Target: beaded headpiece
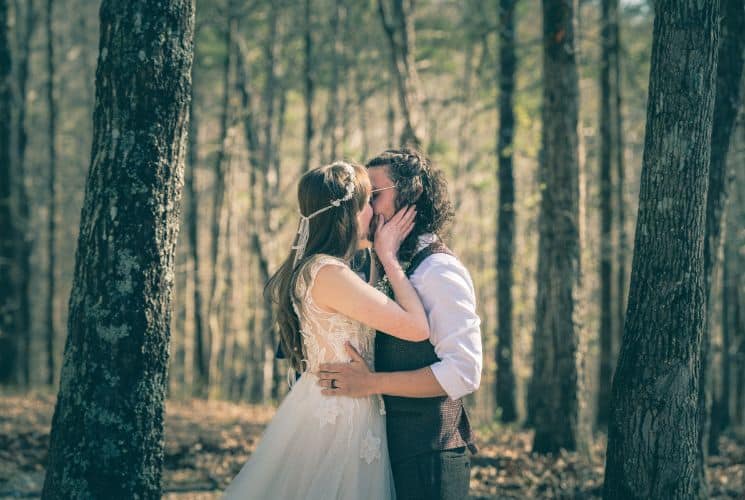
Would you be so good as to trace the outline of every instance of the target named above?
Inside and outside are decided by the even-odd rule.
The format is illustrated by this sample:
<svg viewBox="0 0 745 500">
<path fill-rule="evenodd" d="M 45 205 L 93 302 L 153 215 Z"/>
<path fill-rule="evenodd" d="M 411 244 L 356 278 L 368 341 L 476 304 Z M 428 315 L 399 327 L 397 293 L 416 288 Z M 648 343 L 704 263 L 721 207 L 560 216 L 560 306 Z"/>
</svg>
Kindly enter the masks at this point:
<svg viewBox="0 0 745 500">
<path fill-rule="evenodd" d="M 297 233 L 298 235 L 296 244 L 291 247 L 296 251 L 293 267 L 297 266 L 298 262 L 302 259 L 309 236 L 309 229 L 310 219 L 335 207 L 339 207 L 341 203 L 349 200 L 353 198 L 355 190 L 356 175 L 353 167 L 349 164 L 345 162 L 335 162 L 332 166 L 340 166 L 348 173 L 349 177 L 345 187 L 346 191 L 345 195 L 341 198 L 334 199 L 326 206 L 306 216 L 299 210 L 300 218 L 299 227 Z"/>
</svg>

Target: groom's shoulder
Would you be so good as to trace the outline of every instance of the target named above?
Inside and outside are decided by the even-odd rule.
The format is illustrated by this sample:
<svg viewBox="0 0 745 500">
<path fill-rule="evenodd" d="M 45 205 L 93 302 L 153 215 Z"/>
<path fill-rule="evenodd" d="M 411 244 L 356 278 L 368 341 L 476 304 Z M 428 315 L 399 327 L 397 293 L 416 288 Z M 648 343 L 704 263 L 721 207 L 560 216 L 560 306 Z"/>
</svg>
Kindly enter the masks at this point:
<svg viewBox="0 0 745 500">
<path fill-rule="evenodd" d="M 435 253 L 426 257 L 411 277 L 411 283 L 419 293 L 433 293 L 441 297 L 443 291 L 450 297 L 473 298 L 474 292 L 473 282 L 469 272 L 455 255 L 447 253 Z"/>
<path fill-rule="evenodd" d="M 438 275 L 449 272 L 453 272 L 470 277 L 468 270 L 453 252 L 435 252 L 425 258 L 416 270 L 413 275 L 426 276 Z"/>
</svg>

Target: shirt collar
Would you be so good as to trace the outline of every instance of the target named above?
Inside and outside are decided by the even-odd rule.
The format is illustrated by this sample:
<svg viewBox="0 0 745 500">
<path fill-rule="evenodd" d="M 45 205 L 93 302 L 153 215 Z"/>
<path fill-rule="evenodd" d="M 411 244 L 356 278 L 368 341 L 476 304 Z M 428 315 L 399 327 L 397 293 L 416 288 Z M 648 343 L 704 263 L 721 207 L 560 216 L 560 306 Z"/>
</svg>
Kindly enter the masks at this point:
<svg viewBox="0 0 745 500">
<path fill-rule="evenodd" d="M 415 252 L 419 252 L 425 248 L 438 240 L 438 236 L 433 233 L 426 233 L 419 235 Z"/>
</svg>

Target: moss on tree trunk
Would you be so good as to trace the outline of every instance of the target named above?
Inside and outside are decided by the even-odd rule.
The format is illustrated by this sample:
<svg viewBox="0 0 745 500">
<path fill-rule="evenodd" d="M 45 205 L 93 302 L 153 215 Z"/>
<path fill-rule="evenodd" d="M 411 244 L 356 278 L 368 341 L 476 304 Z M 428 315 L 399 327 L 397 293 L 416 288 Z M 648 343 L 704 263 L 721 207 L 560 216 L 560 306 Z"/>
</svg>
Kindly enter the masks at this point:
<svg viewBox="0 0 745 500">
<path fill-rule="evenodd" d="M 42 498 L 159 498 L 161 493 L 161 468 L 163 457 L 163 414 L 166 389 L 171 293 L 174 276 L 174 255 L 177 236 L 190 98 L 194 8 L 191 0 L 170 0 L 161 2 L 104 0 L 100 11 L 101 37 L 96 83 L 92 155 L 87 181 L 69 310 L 68 332 L 58 397 L 52 424 L 47 472 Z"/>
</svg>

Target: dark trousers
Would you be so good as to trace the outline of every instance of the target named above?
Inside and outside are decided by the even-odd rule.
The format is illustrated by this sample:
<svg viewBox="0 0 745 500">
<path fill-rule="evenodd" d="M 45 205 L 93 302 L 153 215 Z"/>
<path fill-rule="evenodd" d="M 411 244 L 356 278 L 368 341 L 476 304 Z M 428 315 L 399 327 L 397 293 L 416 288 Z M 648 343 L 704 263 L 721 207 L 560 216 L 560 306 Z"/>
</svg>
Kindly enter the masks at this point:
<svg viewBox="0 0 745 500">
<path fill-rule="evenodd" d="M 397 500 L 464 500 L 468 498 L 468 494 L 470 478 L 470 458 L 467 451 L 464 447 L 457 449 L 427 453 L 398 461 L 392 462 L 392 470 L 394 478 Z"/>
</svg>

